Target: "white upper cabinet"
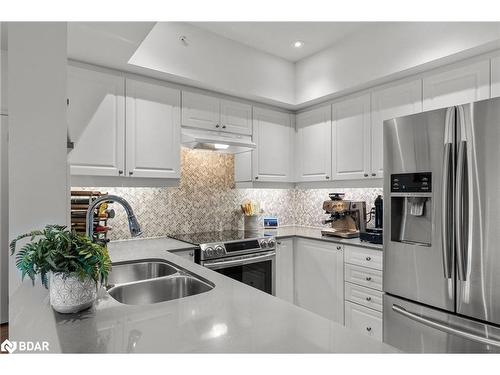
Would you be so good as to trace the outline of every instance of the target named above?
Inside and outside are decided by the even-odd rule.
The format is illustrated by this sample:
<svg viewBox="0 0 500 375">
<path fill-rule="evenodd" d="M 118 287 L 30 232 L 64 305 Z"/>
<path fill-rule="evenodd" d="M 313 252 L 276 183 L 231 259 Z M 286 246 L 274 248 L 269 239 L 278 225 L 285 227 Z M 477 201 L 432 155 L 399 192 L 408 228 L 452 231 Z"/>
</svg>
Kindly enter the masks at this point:
<svg viewBox="0 0 500 375">
<path fill-rule="evenodd" d="M 219 114 L 220 106 L 219 99 L 210 96 L 184 91 L 182 93 L 182 125 L 197 128 L 209 130 L 215 130 L 220 126 L 219 121 Z"/>
<path fill-rule="evenodd" d="M 428 73 L 424 75 L 423 82 L 423 110 L 425 111 L 487 99 L 490 97 L 490 63 L 489 59 L 472 62 L 464 62 L 451 66 L 444 67 Z"/>
<path fill-rule="evenodd" d="M 493 58 L 491 60 L 491 97 L 500 97 L 500 56 L 497 56 Z"/>
<path fill-rule="evenodd" d="M 252 135 L 252 109 L 251 105 L 239 102 L 226 100 L 222 100 L 218 98 L 206 95 L 186 91 L 182 91 L 182 125 L 184 126 L 210 130 L 222 131 L 247 135 Z"/>
<path fill-rule="evenodd" d="M 158 84 L 127 78 L 126 83 L 126 172 L 128 176 L 155 178 L 180 178 L 180 91 Z"/>
<path fill-rule="evenodd" d="M 297 181 L 301 182 L 312 181 L 329 181 L 331 174 L 331 152 L 332 148 L 331 139 L 331 106 L 329 105 L 300 113 L 296 115 L 296 154 L 295 165 L 297 169 Z"/>
<path fill-rule="evenodd" d="M 372 110 L 371 123 L 371 168 L 370 173 L 371 177 L 379 178 L 383 178 L 383 123 L 385 120 L 417 113 L 422 111 L 422 81 L 418 79 L 377 89 L 371 93 L 371 106 Z"/>
<path fill-rule="evenodd" d="M 252 135 L 252 106 L 247 104 L 233 101 L 221 100 L 220 103 L 220 124 L 222 131 L 246 135 Z"/>
<path fill-rule="evenodd" d="M 256 181 L 281 182 L 293 182 L 293 174 L 292 163 L 293 157 L 292 152 L 294 131 L 291 125 L 291 118 L 290 114 L 262 108 L 254 107 L 253 116 L 253 140 L 258 147 L 253 151 L 252 160 L 254 174 L 253 179 Z"/>
<path fill-rule="evenodd" d="M 120 74 L 111 73 L 100 70 L 91 70 L 69 65 L 67 79 L 68 101 L 68 127 L 69 139 L 74 143 L 74 148 L 70 152 L 68 158 L 72 175 L 117 176 L 124 174 L 125 113 L 124 84 L 124 77 Z"/>
<path fill-rule="evenodd" d="M 369 177 L 370 161 L 370 94 L 368 93 L 362 95 L 353 97 L 337 102 L 332 105 L 332 178 L 335 180 L 359 179 Z"/>
<path fill-rule="evenodd" d="M 343 249 L 342 245 L 315 240 L 311 240 L 299 238 L 295 241 L 294 248 L 294 300 L 297 305 L 333 321 L 344 324 L 344 278 Z"/>
</svg>

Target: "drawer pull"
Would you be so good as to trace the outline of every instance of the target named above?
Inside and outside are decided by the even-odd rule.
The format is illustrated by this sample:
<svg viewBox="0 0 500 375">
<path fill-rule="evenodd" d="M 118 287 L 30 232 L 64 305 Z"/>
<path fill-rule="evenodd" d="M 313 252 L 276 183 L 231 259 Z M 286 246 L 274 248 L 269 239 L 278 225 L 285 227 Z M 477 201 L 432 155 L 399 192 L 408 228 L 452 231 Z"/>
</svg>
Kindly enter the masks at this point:
<svg viewBox="0 0 500 375">
<path fill-rule="evenodd" d="M 371 332 L 372 328 L 370 327 L 366 327 L 366 330 L 369 332 Z"/>
<path fill-rule="evenodd" d="M 366 281 L 371 281 L 372 279 L 372 278 L 368 276 L 367 278 L 366 276 Z"/>
<path fill-rule="evenodd" d="M 366 297 L 366 301 L 371 301 L 371 297 Z"/>
<path fill-rule="evenodd" d="M 371 261 L 371 257 L 367 256 L 365 259 L 367 260 L 365 261 Z"/>
<path fill-rule="evenodd" d="M 338 250 L 342 250 L 342 246 L 339 245 L 335 248 Z"/>
</svg>

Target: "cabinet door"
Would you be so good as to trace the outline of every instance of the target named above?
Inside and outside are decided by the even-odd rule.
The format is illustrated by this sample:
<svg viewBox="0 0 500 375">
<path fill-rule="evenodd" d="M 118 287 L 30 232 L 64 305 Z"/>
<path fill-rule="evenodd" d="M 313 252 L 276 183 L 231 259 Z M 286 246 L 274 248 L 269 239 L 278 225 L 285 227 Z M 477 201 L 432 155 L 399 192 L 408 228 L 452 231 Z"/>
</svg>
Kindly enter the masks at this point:
<svg viewBox="0 0 500 375">
<path fill-rule="evenodd" d="M 187 250 L 173 251 L 172 254 L 179 256 L 191 262 L 194 262 L 194 251 L 196 250 L 191 249 Z"/>
<path fill-rule="evenodd" d="M 491 60 L 491 97 L 500 97 L 500 56 L 497 56 L 492 59 Z"/>
<path fill-rule="evenodd" d="M 160 85 L 132 79 L 127 79 L 126 118 L 126 163 L 127 175 L 135 177 L 166 178 L 180 178 L 180 91 Z"/>
<path fill-rule="evenodd" d="M 383 323 L 382 313 L 356 304 L 351 302 L 345 301 L 345 326 L 349 328 L 365 334 L 377 340 L 382 341 L 382 335 Z"/>
<path fill-rule="evenodd" d="M 329 180 L 331 175 L 331 106 L 326 106 L 309 111 L 300 113 L 296 115 L 296 143 L 297 147 L 296 158 L 296 167 L 298 172 L 297 181 L 322 181 Z"/>
<path fill-rule="evenodd" d="M 252 135 L 252 106 L 244 103 L 225 100 L 221 100 L 220 105 L 220 130 L 245 135 Z"/>
<path fill-rule="evenodd" d="M 419 79 L 399 84 L 394 86 L 386 87 L 375 90 L 371 95 L 371 107 L 372 111 L 371 122 L 371 169 L 370 171 L 371 177 L 383 178 L 383 123 L 385 120 L 417 113 L 422 111 L 422 81 Z"/>
<path fill-rule="evenodd" d="M 234 155 L 234 166 L 235 170 L 234 177 L 235 182 L 248 182 L 252 181 L 252 155 L 253 151 L 246 151 L 248 152 L 239 153 Z"/>
<path fill-rule="evenodd" d="M 91 70 L 69 65 L 67 80 L 69 105 L 68 106 L 68 132 L 69 138 L 75 146 L 68 156 L 71 174 L 75 175 L 118 176 L 123 174 L 124 168 L 125 119 L 124 76 L 97 70 Z"/>
<path fill-rule="evenodd" d="M 220 100 L 217 98 L 205 95 L 184 91 L 182 93 L 182 126 L 186 126 L 210 130 L 215 130 L 220 129 L 220 119 L 219 115 L 220 109 Z"/>
<path fill-rule="evenodd" d="M 294 262 L 293 243 L 293 239 L 277 240 L 276 263 L 276 297 L 280 298 L 294 304 Z"/>
<path fill-rule="evenodd" d="M 486 99 L 490 97 L 490 62 L 488 59 L 472 63 L 468 62 L 442 68 L 428 74 L 423 79 L 423 111 L 447 107 Z"/>
<path fill-rule="evenodd" d="M 253 141 L 257 144 L 257 148 L 253 152 L 253 163 L 254 179 L 260 181 L 283 182 L 288 182 L 293 181 L 292 170 L 292 158 L 293 136 L 294 131 L 291 126 L 291 119 L 289 114 L 281 112 L 260 108 L 254 108 Z"/>
<path fill-rule="evenodd" d="M 333 321 L 343 324 L 344 320 L 343 312 L 344 310 L 344 297 L 343 252 L 341 246 L 339 251 L 335 244 L 320 241 L 301 239 L 297 239 L 295 243 L 294 252 L 294 266 L 295 304 Z"/>
<path fill-rule="evenodd" d="M 353 97 L 342 101 L 337 102 L 332 105 L 332 178 L 335 180 L 341 180 L 358 179 L 369 177 L 368 172 L 370 165 L 370 94 Z"/>
</svg>

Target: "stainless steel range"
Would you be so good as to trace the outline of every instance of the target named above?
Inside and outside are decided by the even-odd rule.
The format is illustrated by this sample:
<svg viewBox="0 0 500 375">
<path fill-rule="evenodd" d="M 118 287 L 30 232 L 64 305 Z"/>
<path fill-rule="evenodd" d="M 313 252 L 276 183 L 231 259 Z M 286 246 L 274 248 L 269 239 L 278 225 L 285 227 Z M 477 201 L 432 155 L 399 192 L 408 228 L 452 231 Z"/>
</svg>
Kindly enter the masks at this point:
<svg viewBox="0 0 500 375">
<path fill-rule="evenodd" d="M 171 237 L 181 241 L 193 244 L 199 247 L 195 254 L 195 261 L 201 265 L 270 294 L 275 295 L 275 275 L 276 241 L 274 237 L 265 235 L 261 232 L 243 231 L 231 231 L 225 231 L 179 234 Z"/>
</svg>

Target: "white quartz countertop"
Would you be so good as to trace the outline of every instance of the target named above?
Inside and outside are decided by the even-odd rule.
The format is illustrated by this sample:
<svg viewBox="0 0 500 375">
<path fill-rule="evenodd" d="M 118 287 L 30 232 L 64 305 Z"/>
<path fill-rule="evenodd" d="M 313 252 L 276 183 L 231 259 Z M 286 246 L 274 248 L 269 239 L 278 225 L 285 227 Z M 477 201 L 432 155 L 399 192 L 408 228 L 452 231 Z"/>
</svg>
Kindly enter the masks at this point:
<svg viewBox="0 0 500 375">
<path fill-rule="evenodd" d="M 215 288 L 208 292 L 175 300 L 149 305 L 127 305 L 117 302 L 102 289 L 94 307 L 78 314 L 65 315 L 54 312 L 50 307 L 46 291 L 31 286 L 31 282 L 25 281 L 13 298 L 13 320 L 11 324 L 12 339 L 17 340 L 49 340 L 51 352 L 93 352 L 116 353 L 138 352 L 153 353 L 197 352 L 290 353 L 315 352 L 350 353 L 390 353 L 398 350 L 296 306 L 198 265 L 176 255 L 169 251 L 192 248 L 192 246 L 166 237 L 142 240 L 118 241 L 109 243 L 110 256 L 113 262 L 144 259 L 164 259 L 204 278 L 215 284 Z"/>
</svg>

